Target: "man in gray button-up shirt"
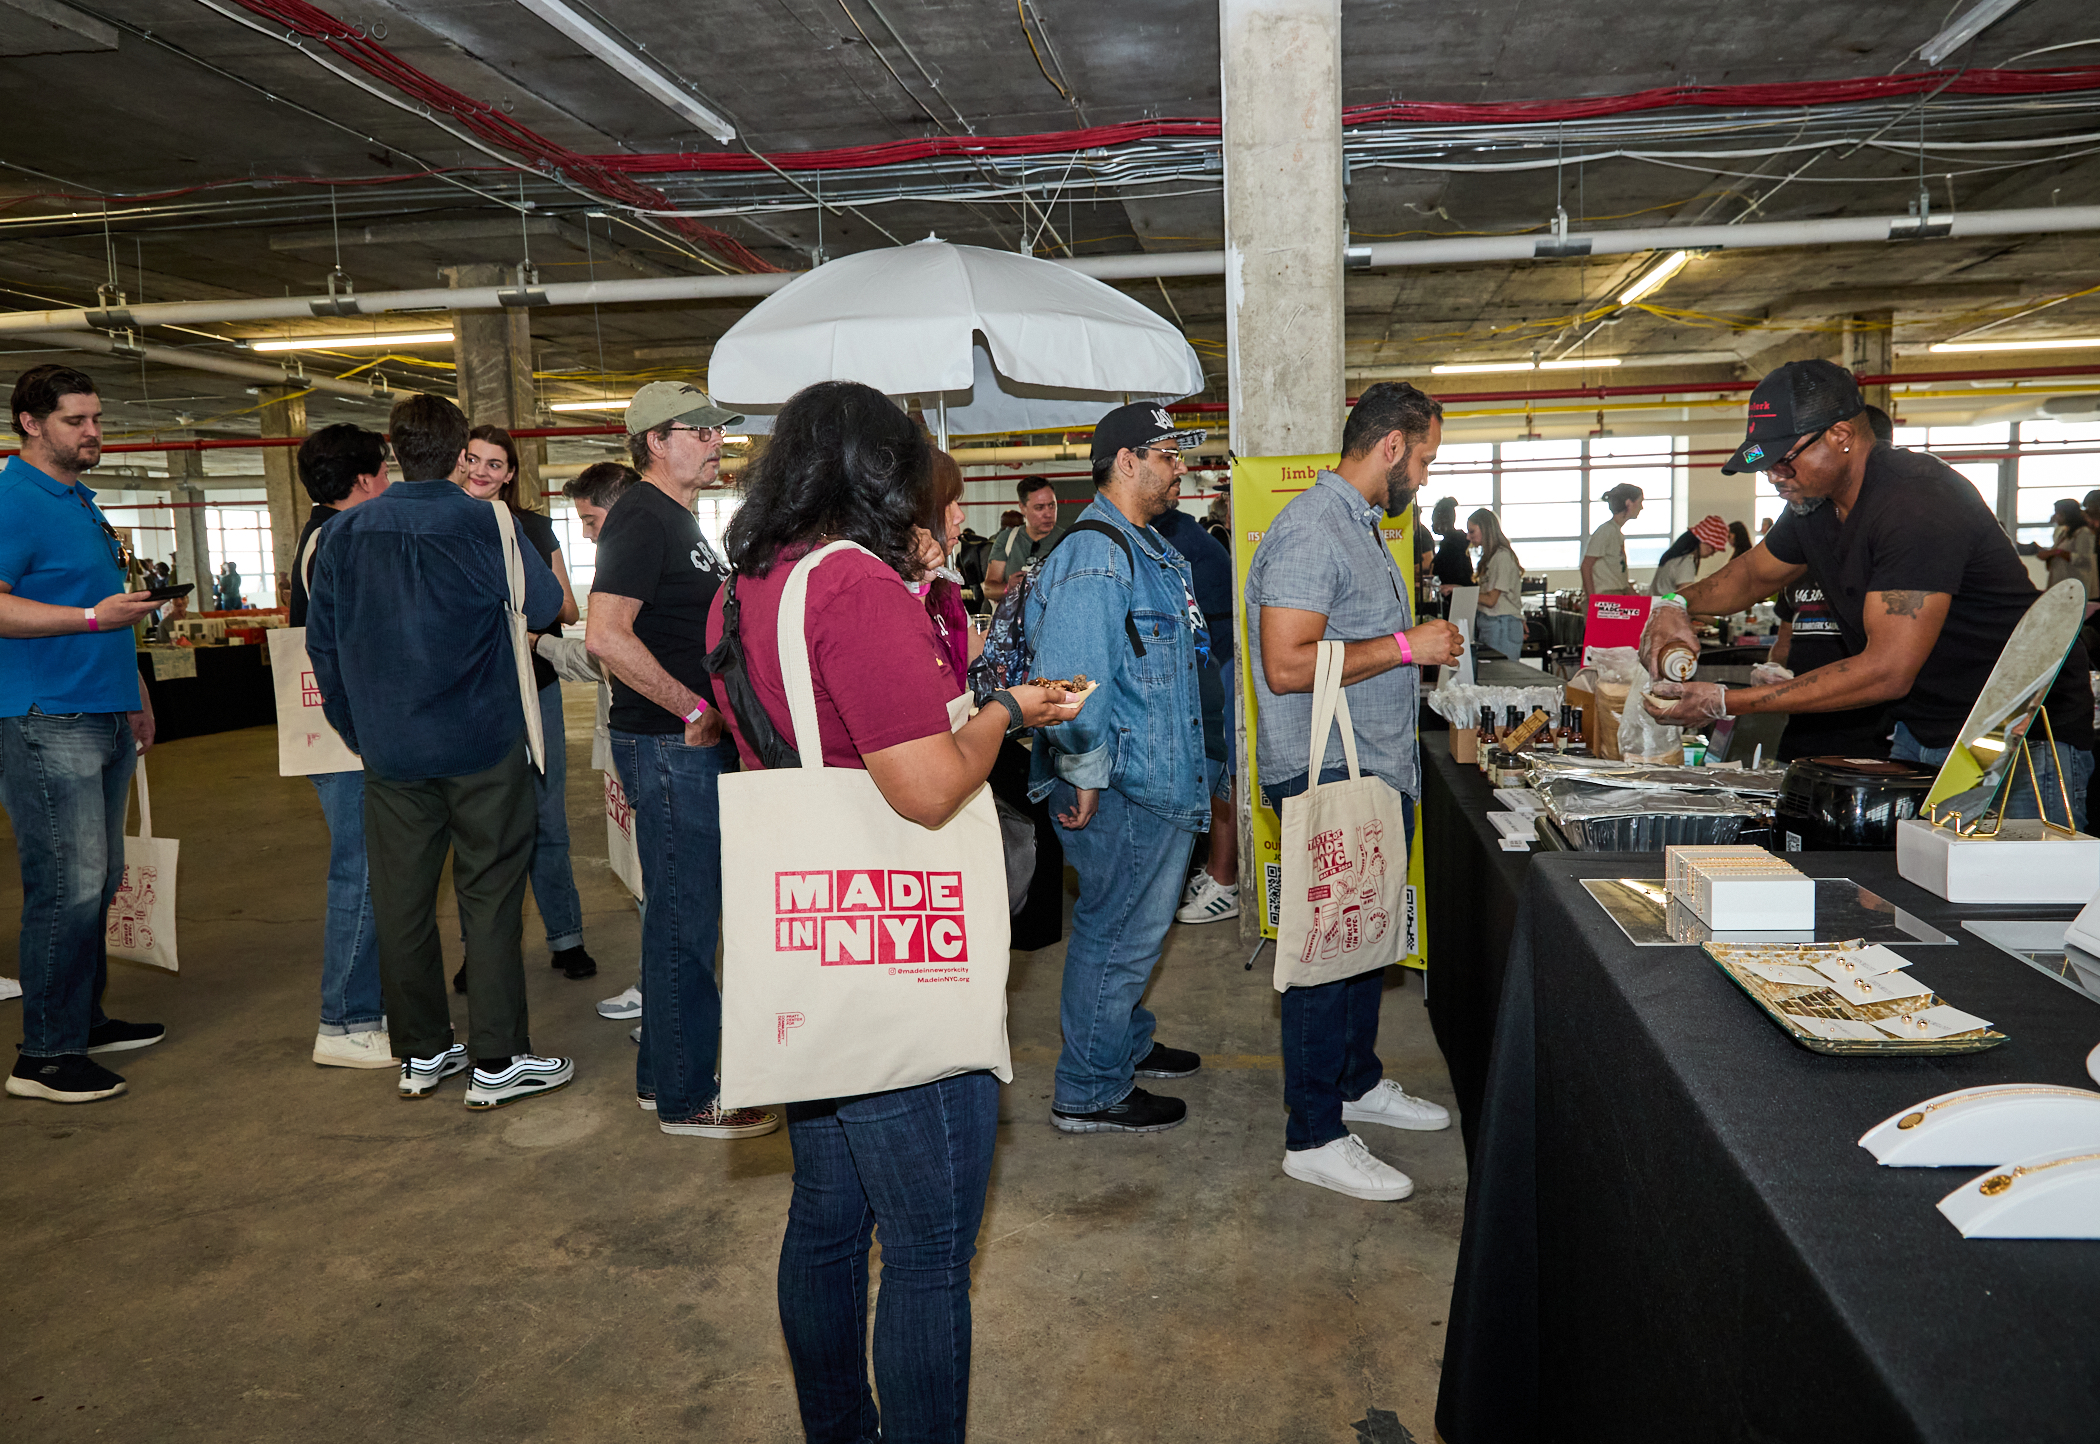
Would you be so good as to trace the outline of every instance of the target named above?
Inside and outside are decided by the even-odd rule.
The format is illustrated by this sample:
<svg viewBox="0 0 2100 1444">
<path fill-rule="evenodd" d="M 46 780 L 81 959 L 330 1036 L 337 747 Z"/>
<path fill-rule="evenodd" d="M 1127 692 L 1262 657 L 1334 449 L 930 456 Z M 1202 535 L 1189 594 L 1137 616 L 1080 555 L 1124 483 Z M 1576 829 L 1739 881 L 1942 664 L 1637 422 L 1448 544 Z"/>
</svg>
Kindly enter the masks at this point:
<svg viewBox="0 0 2100 1444">
<path fill-rule="evenodd" d="M 1367 387 L 1344 427 L 1341 461 L 1286 505 L 1255 551 L 1245 590 L 1258 709 L 1257 758 L 1264 792 L 1273 807 L 1308 788 L 1313 675 L 1320 641 L 1344 643 L 1344 679 L 1362 769 L 1381 778 L 1406 798 L 1410 847 L 1413 800 L 1420 792 L 1415 720 L 1419 687 L 1417 666 L 1446 664 L 1463 649 L 1459 629 L 1439 619 L 1413 625 L 1408 585 L 1378 531 L 1379 520 L 1406 511 L 1436 455 L 1441 437 L 1441 405 L 1404 382 Z M 1406 1176 L 1372 1156 L 1345 1126 L 1353 1120 L 1424 1131 L 1448 1127 L 1448 1112 L 1438 1105 L 1408 1096 L 1385 1076 L 1375 1050 L 1383 969 L 1331 983 L 1286 989 L 1282 1000 L 1288 1176 L 1361 1198 L 1396 1201 L 1412 1191 Z M 1338 729 L 1325 745 L 1319 782 L 1347 777 Z"/>
</svg>

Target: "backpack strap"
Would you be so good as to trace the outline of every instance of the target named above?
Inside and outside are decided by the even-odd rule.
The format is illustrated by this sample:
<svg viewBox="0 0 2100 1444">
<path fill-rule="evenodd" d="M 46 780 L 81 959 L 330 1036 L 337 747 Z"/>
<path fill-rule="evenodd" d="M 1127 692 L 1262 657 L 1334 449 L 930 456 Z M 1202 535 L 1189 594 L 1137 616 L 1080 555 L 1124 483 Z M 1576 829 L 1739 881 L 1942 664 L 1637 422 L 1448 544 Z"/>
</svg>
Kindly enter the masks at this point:
<svg viewBox="0 0 2100 1444">
<path fill-rule="evenodd" d="M 722 680 L 737 727 L 766 770 L 800 767 L 800 753 L 781 736 L 758 698 L 749 671 L 741 631 L 740 604 L 735 593 L 739 577 L 733 575 L 722 585 L 723 627 L 720 643 L 706 656 L 705 665 L 710 674 Z"/>
<path fill-rule="evenodd" d="M 1095 519 L 1088 518 L 1077 521 L 1068 530 L 1068 534 L 1084 531 L 1107 535 L 1120 549 L 1131 568 L 1133 589 L 1135 581 L 1135 558 L 1128 541 L 1121 531 L 1109 524 Z M 1141 657 L 1146 656 L 1146 650 L 1131 612 L 1126 609 L 1125 630 L 1135 655 Z"/>
</svg>

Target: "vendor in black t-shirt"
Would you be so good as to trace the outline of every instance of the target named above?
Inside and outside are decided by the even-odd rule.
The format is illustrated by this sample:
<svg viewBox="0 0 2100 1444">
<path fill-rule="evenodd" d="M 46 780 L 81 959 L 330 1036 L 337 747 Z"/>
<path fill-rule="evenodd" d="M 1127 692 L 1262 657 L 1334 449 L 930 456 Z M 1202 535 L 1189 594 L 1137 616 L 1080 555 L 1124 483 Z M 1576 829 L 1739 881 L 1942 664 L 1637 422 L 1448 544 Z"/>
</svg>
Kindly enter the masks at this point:
<svg viewBox="0 0 2100 1444">
<path fill-rule="evenodd" d="M 1684 592 L 1683 604 L 1653 608 L 1640 651 L 1652 670 L 1668 642 L 1696 642 L 1688 613 L 1727 614 L 1806 577 L 1819 585 L 1851 656 L 1773 685 L 1726 690 L 1712 683 L 1655 683 L 1658 716 L 1680 724 L 1751 712 L 1824 713 L 1887 702 L 1895 728 L 1890 756 L 1932 764 L 1944 760 L 2013 630 L 2039 595 L 2011 543 L 1970 482 L 1933 456 L 1891 447 L 1874 437 L 1854 376 L 1830 362 L 1791 362 L 1768 375 L 1751 395 L 1748 438 L 1722 469 L 1766 471 L 1789 508 L 1758 546 Z M 2041 788 L 2053 801 L 2060 767 L 2082 828 L 2094 734 L 2089 663 L 2084 645 L 2075 643 L 2045 701 L 2056 755 L 2034 738 Z M 2012 784 L 2007 816 L 2036 817 L 2036 798 L 2023 771 Z"/>
<path fill-rule="evenodd" d="M 566 748 L 560 744 L 564 731 L 560 681 L 552 665 L 535 654 L 532 659 L 544 737 L 555 743 L 546 750 L 546 765 L 537 780 L 537 824 L 530 881 L 545 930 L 552 966 L 574 981 L 596 976 L 596 963 L 584 946 L 581 901 L 570 860 L 566 797 Z M 484 424 L 471 429 L 459 485 L 476 500 L 499 500 L 510 512 L 520 535 L 539 553 L 561 586 L 563 602 L 556 622 L 546 632 L 560 637 L 562 624 L 575 624 L 580 612 L 562 554 L 559 537 L 549 516 L 518 504 L 519 455 L 513 438 L 505 428 Z M 456 993 L 468 992 L 464 963 L 452 979 Z"/>
<path fill-rule="evenodd" d="M 1800 712 L 1789 716 L 1776 756 L 1781 763 L 1801 757 L 1839 756 L 1880 760 L 1889 757 L 1891 727 L 1888 703 L 1828 712 Z M 1774 602 L 1781 624 L 1768 659 L 1773 666 L 1790 669 L 1797 676 L 1852 656 L 1819 584 L 1806 577 L 1783 589 Z"/>
<path fill-rule="evenodd" d="M 771 1132 L 778 1116 L 758 1109 L 720 1110 L 715 1080 L 721 1017 L 713 967 L 721 910 L 719 776 L 738 767 L 735 745 L 724 737 L 722 718 L 708 703 L 706 618 L 729 568 L 702 533 L 692 507 L 701 491 L 719 487 L 724 428 L 744 418 L 715 406 L 705 393 L 685 383 L 655 382 L 640 388 L 625 415 L 631 460 L 641 479 L 616 500 L 600 528 L 586 637 L 588 651 L 611 668 L 610 750 L 629 805 L 647 898 L 642 944 L 642 1026 L 637 1067 L 637 1095 L 666 1134 L 729 1139 Z"/>
</svg>

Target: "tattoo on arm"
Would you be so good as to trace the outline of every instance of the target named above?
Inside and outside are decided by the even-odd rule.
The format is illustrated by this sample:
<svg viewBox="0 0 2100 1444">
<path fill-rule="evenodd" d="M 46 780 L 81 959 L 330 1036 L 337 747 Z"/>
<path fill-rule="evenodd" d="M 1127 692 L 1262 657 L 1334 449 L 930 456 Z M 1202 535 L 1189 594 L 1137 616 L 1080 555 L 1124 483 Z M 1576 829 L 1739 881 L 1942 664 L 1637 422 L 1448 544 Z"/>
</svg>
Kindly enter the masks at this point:
<svg viewBox="0 0 2100 1444">
<path fill-rule="evenodd" d="M 1913 617 L 1918 615 L 1928 594 L 1920 590 L 1900 590 L 1883 592 L 1885 609 L 1890 616 Z"/>
</svg>

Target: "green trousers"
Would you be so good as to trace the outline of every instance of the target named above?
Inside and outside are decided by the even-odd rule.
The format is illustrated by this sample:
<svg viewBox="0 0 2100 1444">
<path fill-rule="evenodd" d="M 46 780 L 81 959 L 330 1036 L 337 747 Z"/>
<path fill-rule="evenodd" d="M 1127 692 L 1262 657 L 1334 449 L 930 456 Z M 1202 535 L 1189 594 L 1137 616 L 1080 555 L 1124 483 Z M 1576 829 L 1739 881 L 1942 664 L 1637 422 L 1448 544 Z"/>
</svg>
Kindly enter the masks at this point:
<svg viewBox="0 0 2100 1444">
<path fill-rule="evenodd" d="M 382 987 L 393 1051 L 399 1057 L 433 1058 L 453 1044 L 450 1000 L 436 916 L 437 895 L 447 851 L 453 856 L 453 880 L 466 946 L 471 1057 L 495 1059 L 531 1051 L 521 943 L 522 913 L 536 836 L 536 791 L 523 735 L 509 754 L 493 768 L 461 777 L 398 781 L 365 774 L 366 846 Z"/>
</svg>

